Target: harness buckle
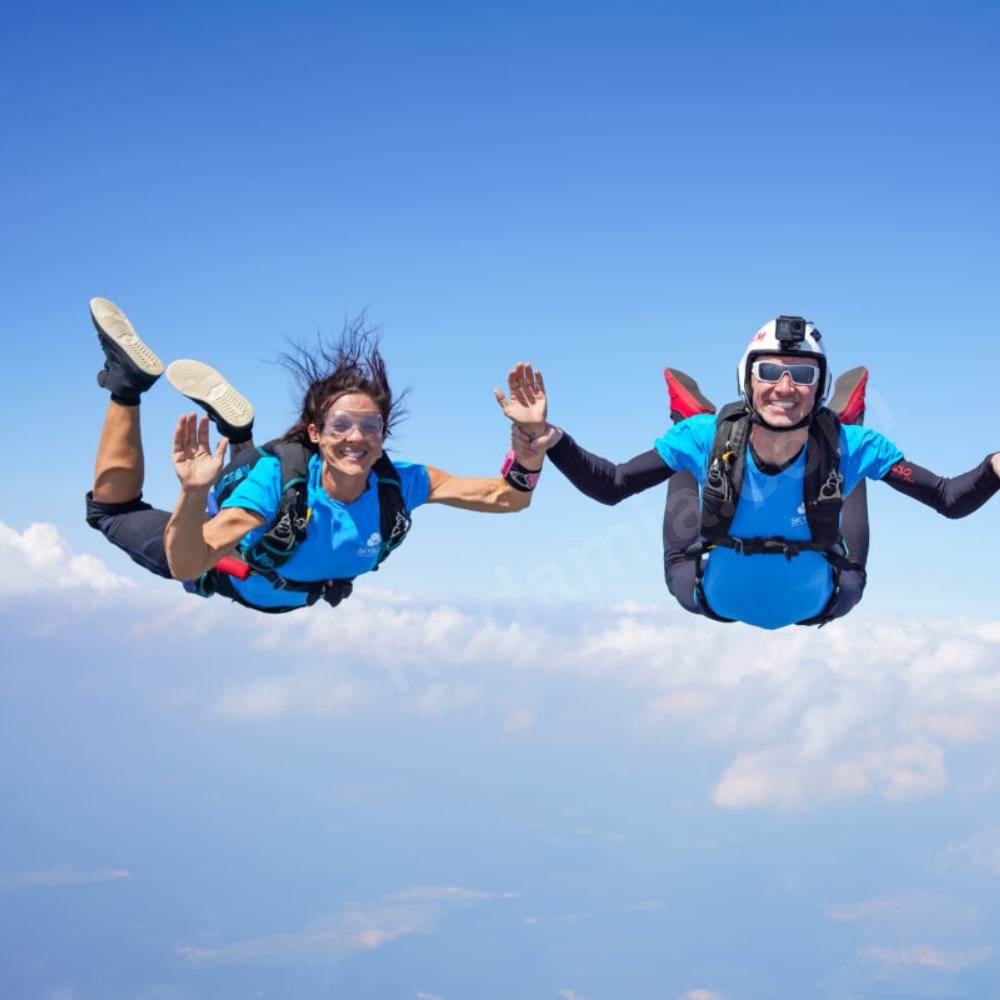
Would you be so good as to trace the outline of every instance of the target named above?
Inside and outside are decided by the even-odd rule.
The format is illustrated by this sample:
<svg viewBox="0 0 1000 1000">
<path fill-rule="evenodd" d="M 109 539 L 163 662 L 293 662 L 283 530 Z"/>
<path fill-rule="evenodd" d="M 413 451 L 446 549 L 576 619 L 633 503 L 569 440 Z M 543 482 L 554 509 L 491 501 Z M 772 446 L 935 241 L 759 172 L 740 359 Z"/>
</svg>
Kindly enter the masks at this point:
<svg viewBox="0 0 1000 1000">
<path fill-rule="evenodd" d="M 743 539 L 734 537 L 732 540 L 733 544 L 732 547 L 735 552 L 739 554 L 744 554 L 745 547 Z"/>
<path fill-rule="evenodd" d="M 826 482 L 821 485 L 818 499 L 821 501 L 832 501 L 843 500 L 843 496 L 842 489 L 844 478 L 842 474 L 839 470 L 831 470 Z"/>
<path fill-rule="evenodd" d="M 709 486 L 716 490 L 720 490 L 723 485 L 723 478 L 718 459 L 716 459 L 708 470 L 707 479 Z"/>
</svg>

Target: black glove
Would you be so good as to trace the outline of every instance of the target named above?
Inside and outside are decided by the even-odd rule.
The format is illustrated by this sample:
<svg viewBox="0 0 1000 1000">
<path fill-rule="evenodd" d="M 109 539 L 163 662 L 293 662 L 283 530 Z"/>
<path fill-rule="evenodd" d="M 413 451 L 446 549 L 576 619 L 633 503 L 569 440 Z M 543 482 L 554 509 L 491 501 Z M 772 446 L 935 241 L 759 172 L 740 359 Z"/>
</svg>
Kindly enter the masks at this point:
<svg viewBox="0 0 1000 1000">
<path fill-rule="evenodd" d="M 336 580 L 330 582 L 325 589 L 323 595 L 323 599 L 333 607 L 338 606 L 342 601 L 351 596 L 353 589 L 353 584 L 351 580 Z"/>
<path fill-rule="evenodd" d="M 839 576 L 837 589 L 830 604 L 821 617 L 820 624 L 824 624 L 847 615 L 861 600 L 866 584 L 867 577 L 865 570 L 843 570 Z"/>
</svg>

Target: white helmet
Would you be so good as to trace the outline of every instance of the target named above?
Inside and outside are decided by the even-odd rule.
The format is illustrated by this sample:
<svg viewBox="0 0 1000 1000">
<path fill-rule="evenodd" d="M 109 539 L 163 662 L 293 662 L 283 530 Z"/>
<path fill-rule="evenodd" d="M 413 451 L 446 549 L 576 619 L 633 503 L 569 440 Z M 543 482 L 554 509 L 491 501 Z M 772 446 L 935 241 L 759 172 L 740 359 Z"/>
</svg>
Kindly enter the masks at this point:
<svg viewBox="0 0 1000 1000">
<path fill-rule="evenodd" d="M 752 393 L 750 387 L 750 369 L 755 358 L 765 355 L 784 355 L 814 358 L 819 362 L 820 378 L 814 409 L 814 413 L 822 406 L 830 390 L 831 377 L 820 331 L 811 323 L 799 317 L 782 316 L 770 321 L 757 331 L 738 364 L 738 391 L 748 406 L 752 405 Z"/>
</svg>

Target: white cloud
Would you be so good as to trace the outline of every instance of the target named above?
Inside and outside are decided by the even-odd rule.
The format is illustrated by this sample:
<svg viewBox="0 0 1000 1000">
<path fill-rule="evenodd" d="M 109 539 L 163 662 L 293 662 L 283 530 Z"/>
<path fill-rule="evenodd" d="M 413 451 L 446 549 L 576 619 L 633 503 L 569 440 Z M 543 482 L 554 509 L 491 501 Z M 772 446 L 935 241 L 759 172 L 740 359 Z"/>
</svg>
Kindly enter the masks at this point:
<svg viewBox="0 0 1000 1000">
<path fill-rule="evenodd" d="M 50 887 L 88 884 L 100 882 L 121 880 L 129 877 L 129 872 L 124 870 L 110 869 L 83 870 L 67 869 L 51 869 L 37 871 L 0 873 L 0 890 L 9 890 L 34 887 Z"/>
<path fill-rule="evenodd" d="M 358 711 L 363 705 L 367 697 L 366 689 L 343 679 L 334 679 L 320 674 L 301 673 L 291 676 L 263 677 L 228 685 L 219 697 L 214 710 L 220 715 L 250 720 L 277 719 L 293 712 L 324 718 L 345 718 Z"/>
<path fill-rule="evenodd" d="M 569 988 L 565 988 L 557 990 L 557 997 L 561 1000 L 589 1000 L 574 990 Z"/>
<path fill-rule="evenodd" d="M 978 831 L 963 842 L 948 846 L 943 855 L 943 860 L 964 860 L 976 867 L 984 870 L 993 875 L 1000 875 L 1000 825 Z"/>
<path fill-rule="evenodd" d="M 647 912 L 658 911 L 662 909 L 664 905 L 664 901 L 660 899 L 650 899 L 627 905 L 624 908 L 626 912 Z"/>
<path fill-rule="evenodd" d="M 678 1000 L 724 1000 L 723 994 L 709 989 L 698 988 L 687 991 L 679 996 Z"/>
<path fill-rule="evenodd" d="M 431 931 L 436 924 L 439 915 L 433 908 L 418 906 L 369 905 L 348 907 L 333 917 L 316 921 L 300 932 L 280 933 L 263 936 L 216 948 L 182 946 L 177 949 L 179 955 L 193 965 L 278 964 L 336 960 L 358 952 L 373 950 L 401 937 Z"/>
<path fill-rule="evenodd" d="M 863 944 L 874 951 L 863 953 L 870 958 L 880 958 L 886 966 L 941 962 L 968 954 L 967 941 L 977 941 L 982 933 L 984 913 L 979 905 L 969 900 L 964 892 L 957 895 L 918 889 L 905 890 L 897 895 L 878 897 L 862 901 L 830 905 L 825 908 L 827 918 L 853 925 Z M 923 943 L 935 942 L 934 948 L 902 947 L 898 955 L 882 947 L 889 941 L 896 948 L 914 941 Z"/>
<path fill-rule="evenodd" d="M 183 945 L 177 948 L 178 955 L 194 966 L 260 964 L 278 965 L 336 961 L 349 955 L 378 949 L 398 939 L 415 934 L 432 932 L 450 908 L 471 905 L 488 901 L 513 898 L 516 894 L 484 892 L 459 887 L 444 886 L 440 887 L 416 887 L 389 894 L 369 903 L 348 905 L 333 915 L 316 920 L 304 930 L 266 935 L 227 945 L 209 948 Z"/>
<path fill-rule="evenodd" d="M 434 994 L 418 991 L 416 995 L 416 1000 L 446 1000 L 443 996 L 438 994 Z"/>
<path fill-rule="evenodd" d="M 342 719 L 369 715 L 474 716 L 506 732 L 526 731 L 538 724 L 617 727 L 620 736 L 712 744 L 728 757 L 705 792 L 723 808 L 800 808 L 863 795 L 901 802 L 937 795 L 949 785 L 949 753 L 953 747 L 1000 744 L 1000 621 L 874 619 L 858 613 L 825 629 L 788 629 L 777 633 L 701 620 L 673 608 L 627 602 L 497 622 L 488 603 L 460 605 L 368 586 L 362 580 L 355 596 L 333 612 L 324 605 L 287 616 L 253 615 L 218 598 L 207 602 L 172 592 L 170 602 L 149 603 L 146 588 L 132 588 L 129 599 L 143 605 L 130 624 L 145 640 L 176 644 L 179 657 L 202 654 L 203 636 L 236 623 L 240 648 L 217 660 L 209 706 L 219 716 L 256 723 L 293 718 Z M 19 534 L 0 525 L 0 564 L 24 586 L 87 590 L 125 585 L 98 561 L 74 556 L 52 525 L 36 525 Z M 120 599 L 115 610 L 130 613 Z"/>
<path fill-rule="evenodd" d="M 507 732 L 519 732 L 534 728 L 536 721 L 535 715 L 528 709 L 521 707 L 509 713 L 503 723 L 503 730 Z"/>
<path fill-rule="evenodd" d="M 626 835 L 618 832 L 600 829 L 588 828 L 578 828 L 573 831 L 573 836 L 580 839 L 606 843 L 623 843 L 629 839 Z"/>
<path fill-rule="evenodd" d="M 826 913 L 832 919 L 843 922 L 866 921 L 876 919 L 881 919 L 887 916 L 899 913 L 903 906 L 902 900 L 895 898 L 883 898 L 870 900 L 855 904 L 846 904 L 827 906 Z"/>
<path fill-rule="evenodd" d="M 727 767 L 713 793 L 713 801 L 720 806 L 739 809 L 756 806 L 798 807 L 815 802 L 858 795 L 874 791 L 891 800 L 905 800 L 939 792 L 947 783 L 941 748 L 926 744 L 906 744 L 878 747 L 855 754 L 835 743 L 823 754 L 811 754 L 800 745 L 792 744 L 740 755 Z"/>
<path fill-rule="evenodd" d="M 432 886 L 430 887 L 415 887 L 388 894 L 383 898 L 400 901 L 470 903 L 502 899 L 518 899 L 522 894 L 508 891 L 500 893 L 474 890 L 452 886 Z"/>
<path fill-rule="evenodd" d="M 470 609 L 411 596 L 401 602 L 362 591 L 335 614 L 320 608 L 295 619 L 253 621 L 255 642 L 267 649 L 282 647 L 299 666 L 283 675 L 231 680 L 215 704 L 218 712 L 247 719 L 347 715 L 377 708 L 422 715 L 493 714 L 506 732 L 530 728 L 550 677 L 564 695 L 554 706 L 558 718 L 580 716 L 608 695 L 632 703 L 623 728 L 728 747 L 733 751 L 710 796 L 724 808 L 799 808 L 856 796 L 879 796 L 895 802 L 937 795 L 948 785 L 948 748 L 997 741 L 1000 736 L 1000 624 L 959 618 L 932 620 L 877 620 L 858 615 L 821 631 L 801 629 L 772 634 L 738 625 L 724 627 L 673 611 L 631 604 L 595 609 L 584 626 L 560 619 L 503 625 Z"/>
<path fill-rule="evenodd" d="M 113 572 L 102 561 L 90 555 L 73 553 L 67 541 L 52 523 L 36 522 L 19 533 L 0 521 L 0 597 L 33 593 L 54 588 L 82 588 L 100 593 L 105 593 L 132 586 L 131 582 Z"/>
<path fill-rule="evenodd" d="M 892 947 L 870 946 L 859 949 L 859 955 L 888 967 L 898 967 L 915 966 L 949 972 L 959 971 L 980 964 L 993 956 L 993 949 L 989 946 L 965 951 L 947 951 L 931 947 Z"/>
</svg>

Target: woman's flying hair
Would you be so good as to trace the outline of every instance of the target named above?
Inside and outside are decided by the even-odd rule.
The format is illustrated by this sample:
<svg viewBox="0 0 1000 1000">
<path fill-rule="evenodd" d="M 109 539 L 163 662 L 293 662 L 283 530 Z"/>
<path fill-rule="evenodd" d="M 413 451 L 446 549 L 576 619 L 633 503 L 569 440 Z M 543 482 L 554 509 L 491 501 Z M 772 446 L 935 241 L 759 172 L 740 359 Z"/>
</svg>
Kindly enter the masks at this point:
<svg viewBox="0 0 1000 1000">
<path fill-rule="evenodd" d="M 345 321 L 341 334 L 335 342 L 328 342 L 318 333 L 314 348 L 296 344 L 277 360 L 290 371 L 303 395 L 300 414 L 296 422 L 286 431 L 280 440 L 298 442 L 314 453 L 317 449 L 309 438 L 307 428 L 311 423 L 321 427 L 327 411 L 338 398 L 349 393 L 363 393 L 373 400 L 381 412 L 387 437 L 405 413 L 402 402 L 406 395 L 405 391 L 395 398 L 388 381 L 385 364 L 380 352 L 377 329 L 369 326 L 363 313 L 353 320 Z"/>
</svg>

